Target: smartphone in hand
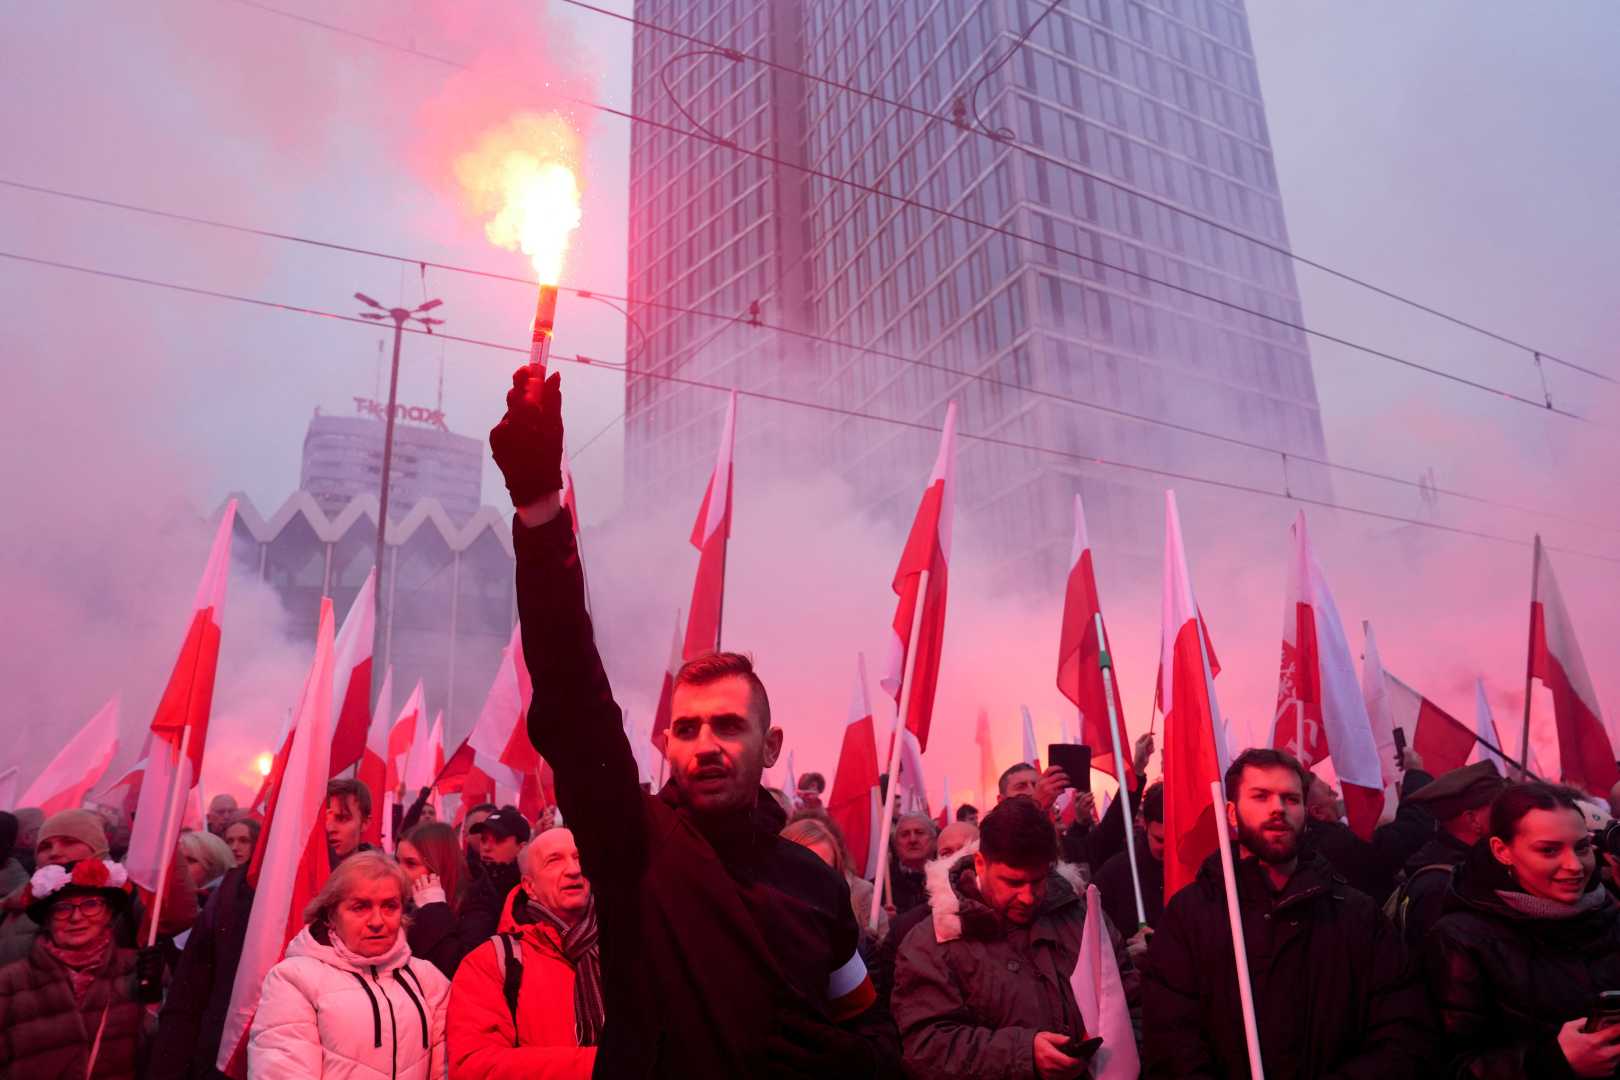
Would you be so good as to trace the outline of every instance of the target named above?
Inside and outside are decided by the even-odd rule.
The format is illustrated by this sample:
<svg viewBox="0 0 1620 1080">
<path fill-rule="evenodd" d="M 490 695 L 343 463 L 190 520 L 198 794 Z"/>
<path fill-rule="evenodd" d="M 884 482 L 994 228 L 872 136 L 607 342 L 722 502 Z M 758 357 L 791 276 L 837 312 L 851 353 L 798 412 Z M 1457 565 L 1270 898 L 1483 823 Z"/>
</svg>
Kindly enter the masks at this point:
<svg viewBox="0 0 1620 1080">
<path fill-rule="evenodd" d="M 1073 787 L 1081 791 L 1091 791 L 1090 778 L 1092 750 L 1088 746 L 1081 744 L 1059 743 L 1048 745 L 1048 765 L 1061 768 L 1068 777 Z"/>
</svg>

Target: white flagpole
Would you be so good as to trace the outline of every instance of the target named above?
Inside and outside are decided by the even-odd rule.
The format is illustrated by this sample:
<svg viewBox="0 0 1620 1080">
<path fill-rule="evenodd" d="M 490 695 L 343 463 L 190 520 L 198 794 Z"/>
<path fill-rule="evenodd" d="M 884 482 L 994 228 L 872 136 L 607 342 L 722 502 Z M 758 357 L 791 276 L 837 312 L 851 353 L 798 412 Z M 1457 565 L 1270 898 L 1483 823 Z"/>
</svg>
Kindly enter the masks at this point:
<svg viewBox="0 0 1620 1080">
<path fill-rule="evenodd" d="M 1110 654 L 1105 646 L 1102 617 L 1099 611 L 1094 615 L 1107 716 L 1119 786 L 1116 798 L 1124 799 L 1121 816 L 1125 833 L 1125 845 L 1133 886 L 1140 927 L 1146 925 L 1145 908 L 1134 843 L 1134 824 L 1129 797 L 1128 772 L 1133 766 L 1125 759 L 1119 731 L 1119 726 L 1113 691 L 1113 667 Z"/>
<path fill-rule="evenodd" d="M 187 762 L 193 724 L 188 723 L 183 726 L 176 767 L 169 800 L 165 808 L 160 837 L 165 844 L 160 856 L 160 865 L 150 914 L 151 922 L 146 948 L 154 947 L 158 936 L 159 920 L 166 887 L 174 856 L 174 844 L 168 840 L 168 833 L 173 823 L 177 835 L 182 800 L 185 793 L 181 788 Z"/>
<path fill-rule="evenodd" d="M 1250 977 L 1241 921 L 1235 872 L 1228 824 L 1225 812 L 1226 801 L 1222 781 L 1211 781 L 1210 789 L 1218 833 L 1218 847 L 1221 858 L 1230 926 L 1236 962 L 1241 1008 L 1244 1022 L 1248 1057 L 1252 1080 L 1264 1080 Z"/>
<path fill-rule="evenodd" d="M 915 610 L 907 649 L 901 693 L 892 734 L 888 776 L 888 789 L 880 818 L 878 858 L 869 923 L 871 929 L 876 932 L 888 877 L 889 841 L 894 808 L 898 799 L 901 738 L 911 699 L 922 619 L 926 601 L 930 571 L 925 567 L 920 573 Z"/>
</svg>

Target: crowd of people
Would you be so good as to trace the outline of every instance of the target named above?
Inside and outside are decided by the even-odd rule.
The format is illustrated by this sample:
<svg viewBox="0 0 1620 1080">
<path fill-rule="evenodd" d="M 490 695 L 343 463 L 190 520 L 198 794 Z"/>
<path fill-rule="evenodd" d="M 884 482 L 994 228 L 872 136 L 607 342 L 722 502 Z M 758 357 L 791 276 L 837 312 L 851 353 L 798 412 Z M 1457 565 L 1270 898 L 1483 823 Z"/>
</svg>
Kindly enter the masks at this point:
<svg viewBox="0 0 1620 1080">
<path fill-rule="evenodd" d="M 331 780 L 324 805 L 330 873 L 266 980 L 241 1059 L 219 1063 L 223 1029 L 256 895 L 247 873 L 262 824 L 224 795 L 209 805 L 206 829 L 182 834 L 157 926 L 119 860 L 129 823 L 86 809 L 0 813 L 0 1077 L 205 1078 L 781 1077 L 1062 1078 L 1088 1076 L 1096 1046 L 1073 987 L 1093 885 L 1144 1077 L 1244 1077 L 1252 1074 L 1226 876 L 1218 850 L 1191 884 L 1165 896 L 1165 791 L 1147 776 L 1156 749 L 1150 736 L 1136 742 L 1119 795 L 1100 815 L 1085 778 L 1020 763 L 1002 773 L 992 808 L 958 807 L 946 826 L 923 812 L 895 815 L 886 872 L 875 883 L 857 874 L 817 773 L 786 793 L 761 786 L 784 741 L 750 658 L 720 651 L 687 662 L 676 675 L 664 752 L 671 780 L 659 791 L 643 783 L 593 636 L 573 528 L 560 502 L 560 390 L 524 370 L 491 441 L 513 497 L 518 605 L 533 694 L 528 733 L 554 774 L 556 805 L 531 818 L 515 806 L 472 805 L 452 824 L 409 814 L 390 852 L 364 844 L 376 794 L 351 778 Z M 1620 1070 L 1620 887 L 1610 806 L 1564 786 L 1509 780 L 1488 760 L 1432 778 L 1408 750 L 1393 812 L 1368 840 L 1349 829 L 1333 788 L 1282 750 L 1246 749 L 1226 769 L 1224 814 L 1233 839 L 1236 904 L 1260 1058 L 1270 1077 L 1610 1077 Z"/>
</svg>

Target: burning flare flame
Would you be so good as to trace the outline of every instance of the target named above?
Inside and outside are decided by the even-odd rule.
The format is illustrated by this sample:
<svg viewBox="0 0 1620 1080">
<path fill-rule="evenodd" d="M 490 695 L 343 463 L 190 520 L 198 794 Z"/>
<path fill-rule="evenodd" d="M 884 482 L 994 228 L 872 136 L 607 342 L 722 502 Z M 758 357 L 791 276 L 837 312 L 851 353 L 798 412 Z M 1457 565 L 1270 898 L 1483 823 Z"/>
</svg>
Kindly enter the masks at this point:
<svg viewBox="0 0 1620 1080">
<path fill-rule="evenodd" d="M 558 284 L 571 238 L 581 221 L 581 195 L 575 169 L 579 154 L 579 136 L 561 115 L 524 113 L 483 134 L 472 149 L 460 155 L 454 163 L 455 174 L 478 216 L 486 217 L 485 232 L 491 242 L 507 250 L 519 250 L 529 256 L 541 285 Z"/>
</svg>

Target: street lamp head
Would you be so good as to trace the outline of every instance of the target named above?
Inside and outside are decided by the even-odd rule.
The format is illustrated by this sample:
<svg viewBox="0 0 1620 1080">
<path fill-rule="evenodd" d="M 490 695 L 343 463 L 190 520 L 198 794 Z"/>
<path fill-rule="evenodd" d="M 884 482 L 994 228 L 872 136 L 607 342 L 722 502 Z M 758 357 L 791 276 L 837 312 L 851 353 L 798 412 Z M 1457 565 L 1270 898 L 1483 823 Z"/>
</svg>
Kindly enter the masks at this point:
<svg viewBox="0 0 1620 1080">
<path fill-rule="evenodd" d="M 354 298 L 373 308 L 381 309 L 384 307 L 377 301 L 363 293 L 355 292 Z"/>
</svg>

